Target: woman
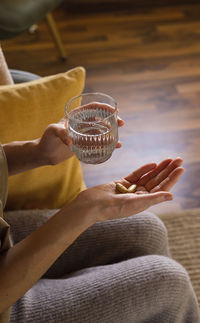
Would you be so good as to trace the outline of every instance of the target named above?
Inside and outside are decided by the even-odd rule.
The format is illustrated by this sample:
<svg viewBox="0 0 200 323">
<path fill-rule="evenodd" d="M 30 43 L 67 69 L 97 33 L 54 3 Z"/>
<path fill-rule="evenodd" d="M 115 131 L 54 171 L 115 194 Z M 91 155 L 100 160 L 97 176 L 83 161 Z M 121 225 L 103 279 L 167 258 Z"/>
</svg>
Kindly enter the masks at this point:
<svg viewBox="0 0 200 323">
<path fill-rule="evenodd" d="M 154 163 L 146 164 L 118 181 L 127 187 L 134 183 L 138 186 L 135 193 L 122 194 L 116 191 L 116 182 L 100 185 L 83 191 L 72 202 L 50 216 L 43 211 L 35 213 L 35 217 L 24 217 L 9 220 L 14 238 L 14 246 L 9 245 L 8 236 L 8 224 L 0 217 L 1 254 L 0 259 L 0 304 L 1 322 L 8 322 L 7 309 L 12 306 L 10 322 L 18 322 L 117 323 L 165 323 L 200 322 L 197 301 L 188 274 L 181 265 L 169 258 L 167 235 L 164 225 L 158 218 L 150 213 L 138 213 L 153 205 L 172 199 L 172 195 L 169 191 L 181 176 L 183 172 L 181 157 L 174 159 L 169 158 L 158 164 Z M 0 183 L 1 205 L 5 204 L 7 164 L 9 175 L 47 164 L 56 164 L 71 156 L 69 147 L 71 143 L 61 123 L 50 125 L 41 138 L 27 142 L 16 142 L 4 145 L 1 149 Z"/>
</svg>

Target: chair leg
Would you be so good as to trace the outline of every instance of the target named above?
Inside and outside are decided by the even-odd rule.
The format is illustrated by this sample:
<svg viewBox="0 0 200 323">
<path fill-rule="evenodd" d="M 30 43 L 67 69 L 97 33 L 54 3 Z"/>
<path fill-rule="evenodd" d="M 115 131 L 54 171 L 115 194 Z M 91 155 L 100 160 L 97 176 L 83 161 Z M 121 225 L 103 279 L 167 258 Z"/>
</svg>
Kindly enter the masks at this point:
<svg viewBox="0 0 200 323">
<path fill-rule="evenodd" d="M 51 33 L 55 42 L 61 58 L 65 60 L 67 57 L 66 51 L 65 50 L 59 33 L 54 19 L 51 13 L 48 13 L 46 16 L 46 20 Z"/>
</svg>

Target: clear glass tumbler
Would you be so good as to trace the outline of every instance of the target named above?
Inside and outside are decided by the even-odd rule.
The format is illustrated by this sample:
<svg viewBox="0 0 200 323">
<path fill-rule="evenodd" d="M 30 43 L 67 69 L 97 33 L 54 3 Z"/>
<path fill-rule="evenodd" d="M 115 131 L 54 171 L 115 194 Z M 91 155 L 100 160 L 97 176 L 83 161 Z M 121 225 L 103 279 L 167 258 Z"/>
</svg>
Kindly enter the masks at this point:
<svg viewBox="0 0 200 323">
<path fill-rule="evenodd" d="M 65 108 L 67 119 L 67 126 L 69 135 L 72 139 L 72 144 L 71 149 L 76 155 L 79 160 L 88 164 L 96 164 L 103 163 L 111 157 L 112 153 L 116 147 L 118 140 L 117 108 L 117 102 L 111 97 L 102 93 L 84 93 L 75 97 L 68 101 Z"/>
</svg>

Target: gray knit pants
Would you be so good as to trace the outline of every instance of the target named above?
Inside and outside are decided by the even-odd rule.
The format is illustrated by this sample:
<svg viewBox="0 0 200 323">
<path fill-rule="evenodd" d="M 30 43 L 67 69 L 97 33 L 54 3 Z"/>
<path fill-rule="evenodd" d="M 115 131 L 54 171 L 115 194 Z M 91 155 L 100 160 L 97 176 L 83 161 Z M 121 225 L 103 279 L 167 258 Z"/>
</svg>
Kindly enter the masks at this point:
<svg viewBox="0 0 200 323">
<path fill-rule="evenodd" d="M 169 258 L 168 249 L 167 233 L 164 224 L 153 214 L 145 212 L 125 219 L 115 220 L 95 224 L 82 234 L 78 238 L 57 260 L 41 279 L 19 300 L 13 305 L 10 319 L 10 323 L 24 323 L 28 322 L 41 323 L 58 323 L 63 322 L 72 323 L 200 323 L 197 302 L 188 274 L 180 264 Z M 52 215 L 54 211 L 19 211 L 17 212 L 7 212 L 4 218 L 10 223 L 13 241 L 16 243 L 32 232 Z"/>
</svg>

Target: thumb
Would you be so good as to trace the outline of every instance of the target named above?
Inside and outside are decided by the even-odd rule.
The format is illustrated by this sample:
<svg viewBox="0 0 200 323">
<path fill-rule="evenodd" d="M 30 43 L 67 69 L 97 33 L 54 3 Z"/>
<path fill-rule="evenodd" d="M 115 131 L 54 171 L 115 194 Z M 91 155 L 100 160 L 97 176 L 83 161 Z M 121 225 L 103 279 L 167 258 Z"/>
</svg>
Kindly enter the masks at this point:
<svg viewBox="0 0 200 323">
<path fill-rule="evenodd" d="M 158 192 L 152 193 L 140 195 L 140 201 L 145 205 L 149 207 L 153 205 L 158 204 L 162 202 L 168 201 L 173 199 L 173 195 L 169 192 L 162 191 Z"/>
</svg>

